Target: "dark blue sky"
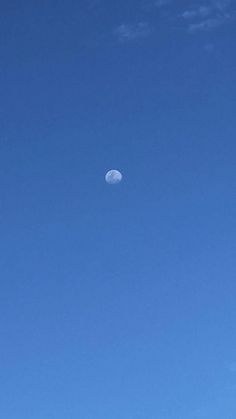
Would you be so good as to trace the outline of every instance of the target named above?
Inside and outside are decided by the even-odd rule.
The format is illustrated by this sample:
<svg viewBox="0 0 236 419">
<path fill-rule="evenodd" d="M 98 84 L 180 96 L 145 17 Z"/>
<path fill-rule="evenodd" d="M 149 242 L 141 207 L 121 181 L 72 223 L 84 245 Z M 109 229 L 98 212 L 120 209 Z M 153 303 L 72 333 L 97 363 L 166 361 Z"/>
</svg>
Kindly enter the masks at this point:
<svg viewBox="0 0 236 419">
<path fill-rule="evenodd" d="M 236 136 L 235 107 L 236 103 L 235 2 L 226 0 L 184 1 L 129 0 L 125 2 L 104 0 L 20 2 L 3 0 L 1 4 L 0 78 L 1 82 L 0 99 L 0 255 L 0 418 L 8 419 L 236 419 L 236 335 L 235 331 L 236 263 L 236 172 L 235 168 Z M 103 177 L 110 167 L 122 171 L 123 179 L 119 185 L 107 185 Z"/>
</svg>

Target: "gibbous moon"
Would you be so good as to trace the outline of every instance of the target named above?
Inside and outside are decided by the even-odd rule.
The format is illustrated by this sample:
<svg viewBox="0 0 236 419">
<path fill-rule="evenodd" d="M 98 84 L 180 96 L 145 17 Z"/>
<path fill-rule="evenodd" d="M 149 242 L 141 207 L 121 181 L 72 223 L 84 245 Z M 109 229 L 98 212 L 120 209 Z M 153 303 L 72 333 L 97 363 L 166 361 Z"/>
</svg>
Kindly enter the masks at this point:
<svg viewBox="0 0 236 419">
<path fill-rule="evenodd" d="M 108 171 L 105 176 L 105 179 L 108 184 L 115 184 L 119 183 L 122 179 L 122 173 L 117 170 L 113 169 Z"/>
</svg>

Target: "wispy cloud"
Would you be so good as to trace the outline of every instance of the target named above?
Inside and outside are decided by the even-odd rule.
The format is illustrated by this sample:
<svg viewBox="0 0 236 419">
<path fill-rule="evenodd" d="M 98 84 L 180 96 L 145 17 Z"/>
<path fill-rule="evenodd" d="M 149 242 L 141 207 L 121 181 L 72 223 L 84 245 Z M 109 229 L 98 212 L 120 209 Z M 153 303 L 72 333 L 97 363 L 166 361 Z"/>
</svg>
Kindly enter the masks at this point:
<svg viewBox="0 0 236 419">
<path fill-rule="evenodd" d="M 124 22 L 117 26 L 113 30 L 113 35 L 119 42 L 124 43 L 134 41 L 139 39 L 146 38 L 150 35 L 155 33 L 155 25 L 157 25 L 163 20 L 168 18 L 168 22 L 165 23 L 170 26 L 178 19 L 182 21 L 181 26 L 190 33 L 194 34 L 194 33 L 211 31 L 231 22 L 235 20 L 236 14 L 234 7 L 233 8 L 235 0 L 197 0 L 194 2 L 186 2 L 188 5 L 185 10 L 181 9 L 181 5 L 173 0 L 139 0 L 137 9 L 140 16 L 143 11 L 143 19 L 135 23 L 129 22 Z M 213 50 L 209 46 L 206 50 Z M 92 1 L 99 1 L 97 0 L 89 0 Z"/>
<path fill-rule="evenodd" d="M 208 0 L 208 2 L 203 5 L 193 8 L 188 9 L 182 12 L 181 16 L 187 23 L 188 31 L 192 33 L 200 31 L 207 31 L 212 30 L 232 20 L 232 11 L 230 11 L 231 0 Z"/>
<path fill-rule="evenodd" d="M 182 13 L 182 17 L 185 19 L 187 19 L 204 18 L 210 15 L 211 13 L 211 8 L 206 6 L 200 6 L 199 8 L 195 9 L 193 9 L 187 10 Z"/>
<path fill-rule="evenodd" d="M 161 8 L 170 4 L 171 2 L 171 0 L 155 0 L 153 4 L 155 4 L 153 5 L 159 8 Z"/>
<path fill-rule="evenodd" d="M 144 38 L 148 36 L 150 34 L 151 30 L 149 23 L 145 22 L 139 22 L 134 24 L 130 24 L 124 23 L 118 26 L 114 29 L 114 34 L 118 39 L 121 42 L 129 41 L 133 41 L 140 38 Z"/>
<path fill-rule="evenodd" d="M 229 7 L 232 2 L 232 0 L 211 0 L 211 3 L 213 7 L 215 7 L 220 10 L 224 10 L 228 7 Z"/>
<path fill-rule="evenodd" d="M 208 31 L 216 28 L 226 23 L 227 18 L 225 17 L 214 17 L 216 18 L 211 18 L 204 20 L 200 22 L 192 23 L 189 24 L 188 28 L 189 32 L 193 32 L 192 33 L 199 31 Z"/>
</svg>

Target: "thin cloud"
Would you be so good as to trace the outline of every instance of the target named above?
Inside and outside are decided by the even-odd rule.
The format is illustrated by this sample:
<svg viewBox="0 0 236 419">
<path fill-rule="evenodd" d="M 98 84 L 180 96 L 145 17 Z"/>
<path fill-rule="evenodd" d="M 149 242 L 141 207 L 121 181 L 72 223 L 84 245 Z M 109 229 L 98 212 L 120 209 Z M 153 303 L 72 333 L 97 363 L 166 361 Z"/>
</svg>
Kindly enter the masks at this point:
<svg viewBox="0 0 236 419">
<path fill-rule="evenodd" d="M 155 0 L 154 2 L 154 6 L 157 6 L 155 7 L 161 8 L 166 6 L 170 4 L 171 2 L 171 0 Z"/>
<path fill-rule="evenodd" d="M 195 9 L 187 10 L 182 13 L 182 17 L 185 19 L 189 20 L 190 19 L 200 18 L 204 18 L 210 15 L 211 13 L 211 8 L 206 6 L 202 6 L 197 9 Z"/>
<path fill-rule="evenodd" d="M 212 6 L 220 10 L 224 10 L 228 7 L 229 7 L 232 2 L 231 0 L 211 0 L 211 2 Z"/>
<path fill-rule="evenodd" d="M 189 32 L 194 33 L 200 31 L 209 31 L 219 27 L 227 23 L 233 19 L 233 13 L 231 9 L 230 11 L 231 0 L 209 0 L 206 4 L 198 7 L 192 8 L 186 10 L 181 14 L 181 18 L 187 23 L 187 28 Z"/>
<path fill-rule="evenodd" d="M 149 23 L 145 22 L 139 22 L 135 24 L 126 24 L 124 23 L 120 25 L 114 29 L 114 34 L 118 39 L 121 42 L 129 41 L 133 41 L 140 38 L 144 38 L 148 36 L 149 35 L 151 31 Z"/>
<path fill-rule="evenodd" d="M 200 22 L 194 23 L 189 24 L 188 29 L 188 31 L 194 33 L 194 32 L 203 31 L 209 31 L 223 25 L 226 21 L 226 18 L 222 17 L 218 17 L 216 18 L 211 18 Z"/>
</svg>

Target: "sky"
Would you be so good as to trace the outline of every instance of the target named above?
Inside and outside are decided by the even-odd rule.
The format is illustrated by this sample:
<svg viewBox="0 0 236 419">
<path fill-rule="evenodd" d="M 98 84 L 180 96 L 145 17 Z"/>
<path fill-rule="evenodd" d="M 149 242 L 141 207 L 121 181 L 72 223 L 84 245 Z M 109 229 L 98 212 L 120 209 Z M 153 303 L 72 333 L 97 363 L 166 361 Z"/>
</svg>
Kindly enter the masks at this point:
<svg viewBox="0 0 236 419">
<path fill-rule="evenodd" d="M 236 3 L 232 0 L 125 0 L 56 0 L 29 1 L 2 0 L 0 20 L 0 334 L 0 418 L 10 419 L 235 419 L 236 415 L 236 216 L 236 172 L 235 167 L 236 145 L 236 59 L 235 50 L 236 28 Z M 119 169 L 124 177 L 118 185 L 107 185 L 104 176 L 109 169 Z"/>
</svg>

